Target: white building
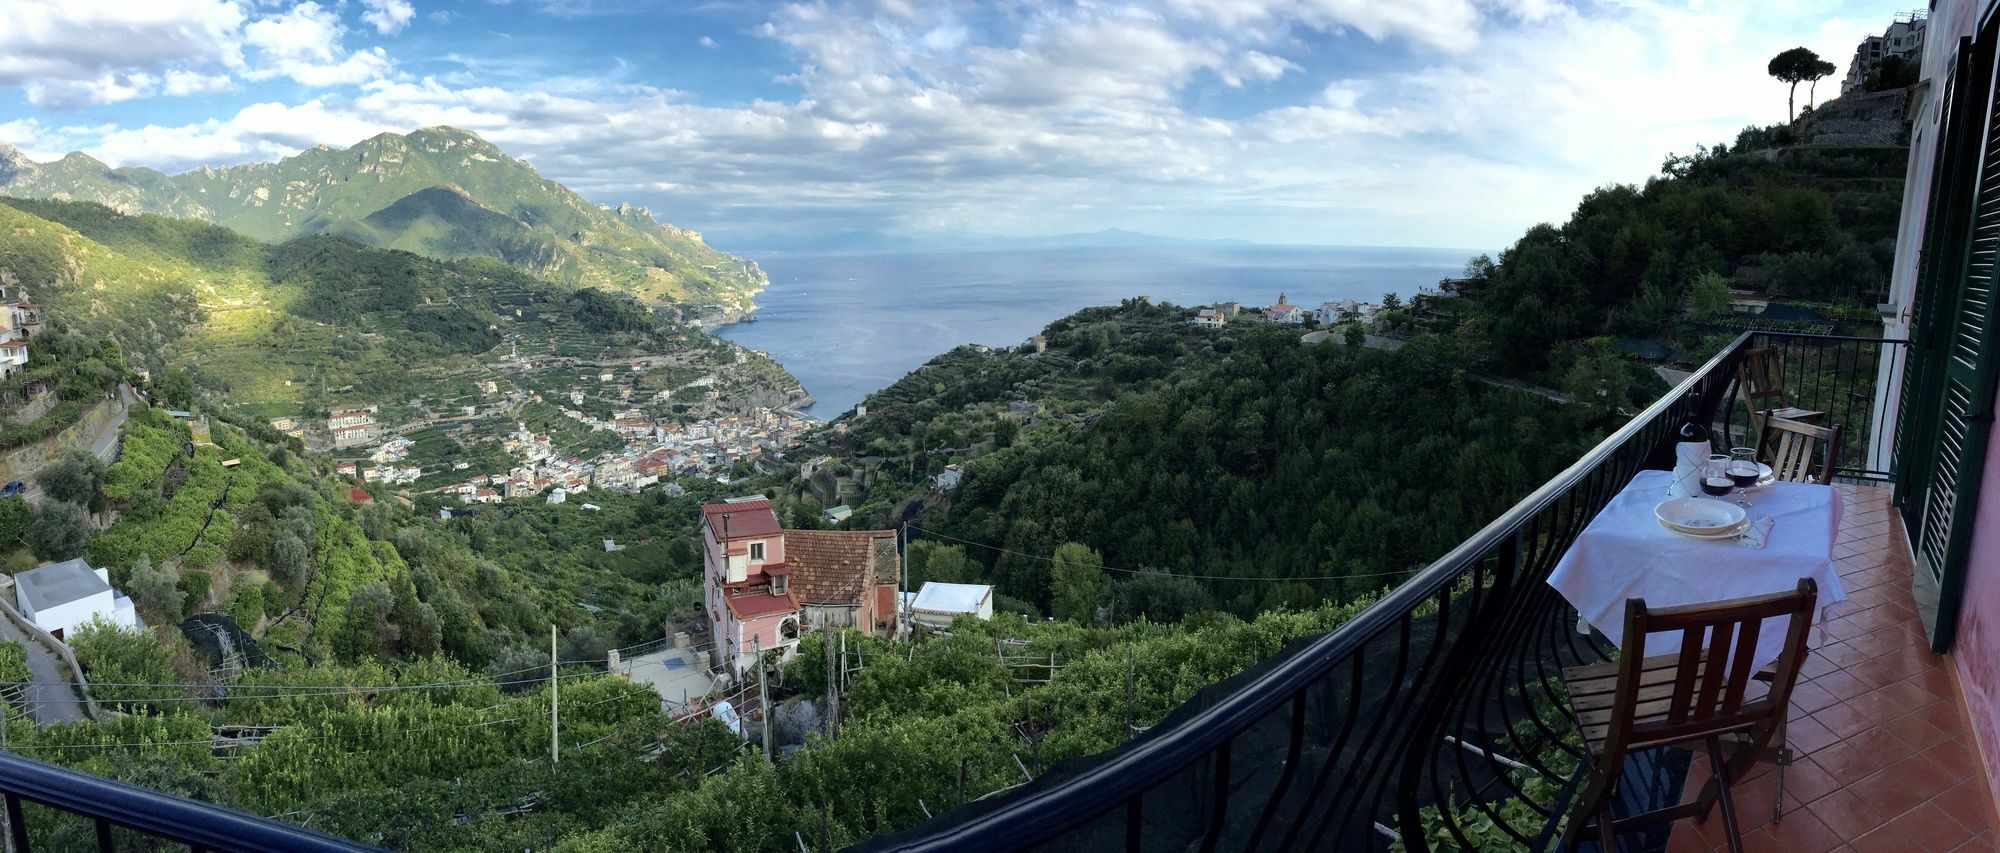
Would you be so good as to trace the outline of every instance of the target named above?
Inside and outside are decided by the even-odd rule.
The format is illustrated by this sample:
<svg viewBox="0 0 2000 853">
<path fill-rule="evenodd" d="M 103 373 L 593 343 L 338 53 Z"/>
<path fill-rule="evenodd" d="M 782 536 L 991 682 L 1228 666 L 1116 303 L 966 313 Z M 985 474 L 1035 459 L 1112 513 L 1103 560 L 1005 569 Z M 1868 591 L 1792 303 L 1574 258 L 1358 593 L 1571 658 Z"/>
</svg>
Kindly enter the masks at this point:
<svg viewBox="0 0 2000 853">
<path fill-rule="evenodd" d="M 120 628 L 138 628 L 138 621 L 131 600 L 111 587 L 106 569 L 93 569 L 81 558 L 55 563 L 46 563 L 14 576 L 17 607 L 25 618 L 58 639 L 98 617 Z"/>
<path fill-rule="evenodd" d="M 1841 95 L 1853 92 L 1865 83 L 1868 75 L 1885 57 L 1893 55 L 1915 64 L 1921 55 L 1928 20 L 1923 11 L 1899 15 L 1881 36 L 1866 36 L 1858 45 L 1841 84 Z"/>
<path fill-rule="evenodd" d="M 932 582 L 925 582 L 909 605 L 911 618 L 917 623 L 936 628 L 948 627 L 956 617 L 969 614 L 983 620 L 991 620 L 993 613 L 993 586 L 986 585 Z"/>
</svg>

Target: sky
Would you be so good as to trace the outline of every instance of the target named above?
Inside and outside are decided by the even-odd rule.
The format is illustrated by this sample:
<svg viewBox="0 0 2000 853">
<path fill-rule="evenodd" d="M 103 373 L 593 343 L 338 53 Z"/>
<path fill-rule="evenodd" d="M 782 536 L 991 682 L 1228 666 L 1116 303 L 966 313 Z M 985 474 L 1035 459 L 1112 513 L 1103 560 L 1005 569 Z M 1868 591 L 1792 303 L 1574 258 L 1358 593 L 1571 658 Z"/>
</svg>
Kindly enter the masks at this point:
<svg viewBox="0 0 2000 853">
<path fill-rule="evenodd" d="M 1607 183 L 1645 181 L 1669 154 L 1731 139 L 1742 126 L 1784 121 L 1786 87 L 1764 74 L 1771 55 L 1804 44 L 1844 70 L 1857 42 L 1918 2 L 1838 0 L 826 0 L 787 3 L 575 0 L 0 0 L 0 140 L 41 161 L 78 149 L 115 166 L 149 166 L 169 172 L 282 158 L 319 143 L 342 147 L 378 133 L 447 124 L 474 131 L 597 203 L 632 202 L 735 251 L 848 233 L 1036 235 L 1120 228 L 1178 237 L 1316 244 L 1503 248 L 1534 222 L 1563 220 L 1582 194 Z M 1838 73 L 1818 86 L 1821 99 L 1838 94 Z"/>
</svg>

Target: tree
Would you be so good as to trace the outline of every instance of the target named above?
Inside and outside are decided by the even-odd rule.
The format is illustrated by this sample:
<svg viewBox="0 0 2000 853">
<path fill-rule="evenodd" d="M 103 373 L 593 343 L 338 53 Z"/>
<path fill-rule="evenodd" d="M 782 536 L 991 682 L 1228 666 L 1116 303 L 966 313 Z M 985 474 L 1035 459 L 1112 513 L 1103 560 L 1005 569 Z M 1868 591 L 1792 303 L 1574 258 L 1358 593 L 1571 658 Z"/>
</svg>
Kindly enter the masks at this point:
<svg viewBox="0 0 2000 853">
<path fill-rule="evenodd" d="M 1051 574 L 1051 613 L 1057 618 L 1088 625 L 1097 624 L 1099 611 L 1107 606 L 1111 580 L 1104 570 L 1102 555 L 1080 543 L 1068 542 L 1056 548 Z"/>
<path fill-rule="evenodd" d="M 1836 72 L 1838 68 L 1833 64 L 1823 60 L 1817 60 L 1808 79 L 1810 81 L 1809 88 L 1809 102 L 1808 109 L 1812 108 L 1816 102 L 1816 87 L 1817 81 Z"/>
<path fill-rule="evenodd" d="M 27 500 L 17 497 L 12 498 L 0 498 L 0 548 L 7 548 L 20 539 L 27 530 L 31 519 L 31 510 Z"/>
<path fill-rule="evenodd" d="M 88 508 L 97 500 L 106 475 L 106 464 L 94 454 L 82 448 L 72 447 L 66 450 L 54 461 L 38 470 L 34 476 L 48 498 Z"/>
<path fill-rule="evenodd" d="M 196 393 L 193 383 L 185 373 L 179 370 L 170 369 L 162 372 L 154 384 L 155 394 L 168 405 L 184 409 L 192 408 Z"/>
<path fill-rule="evenodd" d="M 206 571 L 201 569 L 188 569 L 180 574 L 178 587 L 184 597 L 184 607 L 187 612 L 196 612 L 205 610 L 213 577 Z"/>
<path fill-rule="evenodd" d="M 968 559 L 964 547 L 957 545 L 949 545 L 927 540 L 917 540 L 909 543 L 907 550 L 907 568 L 911 587 L 918 587 L 925 581 L 954 582 L 969 582 L 977 579 L 968 564 Z"/>
<path fill-rule="evenodd" d="M 263 565 L 281 584 L 290 585 L 298 581 L 303 575 L 309 556 L 307 547 L 301 538 L 287 530 L 272 537 Z"/>
<path fill-rule="evenodd" d="M 1786 50 L 1773 57 L 1768 64 L 1767 71 L 1769 75 L 1789 85 L 1788 96 L 1788 123 L 1796 119 L 1795 94 L 1797 83 L 1815 79 L 1820 66 L 1825 64 L 1816 53 L 1802 46 Z"/>
<path fill-rule="evenodd" d="M 1385 311 L 1394 311 L 1402 309 L 1403 304 L 1399 296 L 1393 292 L 1388 292 L 1383 294 L 1381 302 L 1381 308 Z"/>
<path fill-rule="evenodd" d="M 80 555 L 91 538 L 91 530 L 86 522 L 84 509 L 77 505 L 59 501 L 48 500 L 38 503 L 32 512 L 30 525 L 24 538 L 35 556 L 48 561 L 67 560 Z"/>
<path fill-rule="evenodd" d="M 133 564 L 127 584 L 132 599 L 150 620 L 157 624 L 171 624 L 181 622 L 185 603 L 185 595 L 179 587 L 181 578 L 177 569 L 171 563 L 164 563 L 156 567 L 148 554 L 141 553 Z"/>
<path fill-rule="evenodd" d="M 1705 271 L 1694 278 L 1690 285 L 1690 307 L 1697 318 L 1708 319 L 1729 315 L 1731 309 L 1731 288 L 1729 279 L 1712 271 Z"/>
<path fill-rule="evenodd" d="M 1175 623 L 1189 615 L 1208 608 L 1209 604 L 1208 596 L 1198 583 L 1187 577 L 1162 574 L 1141 574 L 1118 585 L 1115 608 L 1118 621 L 1125 622 L 1143 618 L 1158 623 Z"/>
</svg>

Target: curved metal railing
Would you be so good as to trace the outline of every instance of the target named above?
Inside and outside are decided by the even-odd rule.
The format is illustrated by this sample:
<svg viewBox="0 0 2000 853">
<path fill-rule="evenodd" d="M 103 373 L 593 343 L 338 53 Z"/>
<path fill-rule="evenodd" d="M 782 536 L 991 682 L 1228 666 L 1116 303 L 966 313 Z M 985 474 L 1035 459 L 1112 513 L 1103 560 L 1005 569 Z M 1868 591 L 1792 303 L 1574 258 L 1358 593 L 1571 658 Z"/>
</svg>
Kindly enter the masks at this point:
<svg viewBox="0 0 2000 853">
<path fill-rule="evenodd" d="M 917 851 L 1022 849 L 1043 846 L 1077 849 L 1261 850 L 1431 848 L 1447 842 L 1471 850 L 1493 841 L 1526 848 L 1547 847 L 1581 751 L 1565 737 L 1574 727 L 1556 678 L 1563 666 L 1606 659 L 1610 650 L 1596 635 L 1578 634 L 1576 613 L 1544 580 L 1589 520 L 1642 468 L 1671 466 L 1671 438 L 1687 416 L 1727 430 L 1741 355 L 1758 335 L 1745 332 L 1681 384 L 1500 517 L 1339 629 L 1294 644 L 1245 673 L 1204 689 L 1147 733 L 1109 752 L 1058 764 L 1033 782 L 974 802 L 917 827 L 865 841 L 855 849 Z"/>
</svg>

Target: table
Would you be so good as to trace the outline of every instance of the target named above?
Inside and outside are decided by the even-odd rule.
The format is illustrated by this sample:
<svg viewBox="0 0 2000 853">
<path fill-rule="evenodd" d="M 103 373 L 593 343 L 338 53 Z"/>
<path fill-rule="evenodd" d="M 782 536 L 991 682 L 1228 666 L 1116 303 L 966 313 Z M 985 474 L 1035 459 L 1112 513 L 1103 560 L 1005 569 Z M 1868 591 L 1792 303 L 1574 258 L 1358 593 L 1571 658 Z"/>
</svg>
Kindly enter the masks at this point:
<svg viewBox="0 0 2000 853">
<path fill-rule="evenodd" d="M 1801 577 L 1817 582 L 1819 611 L 1846 599 L 1833 558 L 1841 506 L 1840 495 L 1831 486 L 1783 482 L 1765 484 L 1749 494 L 1751 520 L 1773 517 L 1776 521 L 1764 549 L 1747 548 L 1733 539 L 1705 540 L 1672 533 L 1655 519 L 1654 508 L 1666 498 L 1670 472 L 1647 470 L 1640 473 L 1593 519 L 1557 565 L 1547 581 L 1575 607 L 1588 626 L 1593 625 L 1622 649 L 1626 599 L 1642 597 L 1651 608 L 1705 603 L 1794 589 Z M 1784 644 L 1784 619 L 1774 616 L 1760 630 L 1753 664 L 1759 668 L 1776 660 Z M 1679 651 L 1679 631 L 1648 636 L 1646 652 L 1649 656 Z"/>
</svg>

